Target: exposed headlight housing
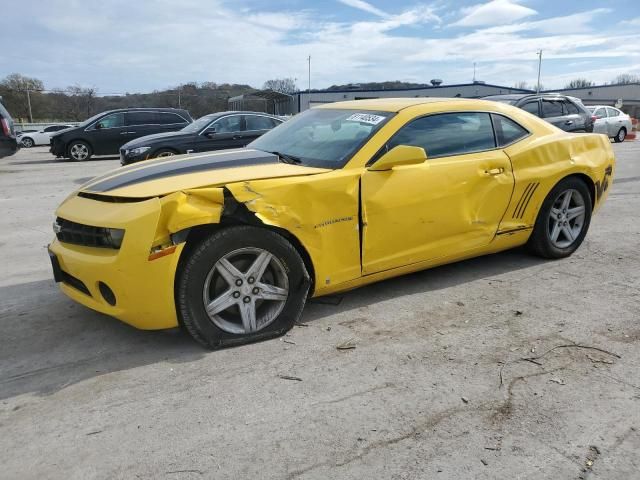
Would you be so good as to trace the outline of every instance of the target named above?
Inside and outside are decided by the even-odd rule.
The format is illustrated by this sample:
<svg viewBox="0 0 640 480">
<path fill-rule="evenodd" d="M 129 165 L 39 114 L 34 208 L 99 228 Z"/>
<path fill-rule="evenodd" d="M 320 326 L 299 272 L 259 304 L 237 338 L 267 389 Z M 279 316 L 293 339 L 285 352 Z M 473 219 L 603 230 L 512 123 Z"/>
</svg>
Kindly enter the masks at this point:
<svg viewBox="0 0 640 480">
<path fill-rule="evenodd" d="M 146 146 L 144 147 L 139 147 L 132 149 L 126 151 L 125 153 L 129 155 L 141 155 L 148 151 L 152 147 Z"/>
<path fill-rule="evenodd" d="M 56 236 L 59 241 L 72 244 L 93 247 L 117 249 L 121 247 L 125 233 L 124 229 L 91 226 L 77 223 L 58 217 L 53 225 L 53 229 Z"/>
</svg>

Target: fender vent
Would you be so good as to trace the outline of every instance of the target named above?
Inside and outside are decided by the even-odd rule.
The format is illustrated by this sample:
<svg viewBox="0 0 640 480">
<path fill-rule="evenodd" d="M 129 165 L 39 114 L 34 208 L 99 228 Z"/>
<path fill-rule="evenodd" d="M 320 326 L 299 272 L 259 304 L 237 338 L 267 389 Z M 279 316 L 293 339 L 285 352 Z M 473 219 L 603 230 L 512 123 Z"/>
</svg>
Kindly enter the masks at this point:
<svg viewBox="0 0 640 480">
<path fill-rule="evenodd" d="M 529 183 L 525 189 L 516 206 L 512 218 L 517 219 L 522 219 L 530 201 L 532 197 L 540 183 L 536 182 L 534 183 Z"/>
</svg>

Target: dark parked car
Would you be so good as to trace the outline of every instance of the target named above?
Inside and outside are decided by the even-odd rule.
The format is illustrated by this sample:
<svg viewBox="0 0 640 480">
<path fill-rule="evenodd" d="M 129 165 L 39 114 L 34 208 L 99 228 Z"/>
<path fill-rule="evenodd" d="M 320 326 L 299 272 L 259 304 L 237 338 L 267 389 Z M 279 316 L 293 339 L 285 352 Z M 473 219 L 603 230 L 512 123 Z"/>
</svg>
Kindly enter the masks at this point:
<svg viewBox="0 0 640 480">
<path fill-rule="evenodd" d="M 0 158 L 12 155 L 18 150 L 19 146 L 15 133 L 13 119 L 0 101 Z"/>
<path fill-rule="evenodd" d="M 508 95 L 497 95 L 484 97 L 485 100 L 491 100 L 509 104 L 520 108 L 539 117 L 561 129 L 570 132 L 593 132 L 594 122 L 591 114 L 585 107 L 579 99 L 563 95 L 553 94 L 510 94 Z"/>
<path fill-rule="evenodd" d="M 152 158 L 181 154 L 243 147 L 266 132 L 283 123 L 282 119 L 268 114 L 255 112 L 222 112 L 204 116 L 179 131 L 145 136 L 129 142 L 121 147 L 120 151 L 121 163 L 124 165 Z"/>
<path fill-rule="evenodd" d="M 92 155 L 100 155 L 117 154 L 122 145 L 136 138 L 151 134 L 169 132 L 182 129 L 193 121 L 190 115 L 186 110 L 169 108 L 132 108 L 107 111 L 94 116 L 83 122 L 79 126 L 56 133 L 51 136 L 51 146 L 50 151 L 57 157 L 69 158 L 78 161 L 88 160 Z"/>
</svg>

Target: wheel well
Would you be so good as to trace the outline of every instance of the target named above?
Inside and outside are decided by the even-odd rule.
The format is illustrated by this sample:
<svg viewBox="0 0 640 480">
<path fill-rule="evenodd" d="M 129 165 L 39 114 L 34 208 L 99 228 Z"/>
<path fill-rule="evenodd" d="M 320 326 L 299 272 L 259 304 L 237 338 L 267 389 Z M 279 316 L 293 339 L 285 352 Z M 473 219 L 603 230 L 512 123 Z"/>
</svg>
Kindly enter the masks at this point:
<svg viewBox="0 0 640 480">
<path fill-rule="evenodd" d="M 190 251 L 205 239 L 221 229 L 239 225 L 248 225 L 248 223 L 239 222 L 225 221 L 224 223 L 218 224 L 209 224 L 199 225 L 191 228 L 187 235 L 185 248 L 182 253 L 178 268 L 188 256 Z M 254 226 L 275 232 L 289 241 L 298 252 L 302 259 L 309 274 L 311 283 L 309 295 L 312 295 L 315 287 L 315 270 L 309 254 L 298 238 L 286 230 L 281 228 L 263 224 L 251 224 Z"/>
<path fill-rule="evenodd" d="M 592 179 L 588 175 L 580 173 L 576 173 L 578 174 L 573 174 L 563 178 L 563 180 L 567 178 L 576 178 L 582 181 L 588 187 L 591 199 L 592 209 L 595 208 L 596 198 L 596 192 L 595 185 Z"/>
<path fill-rule="evenodd" d="M 168 147 L 163 147 L 156 149 L 153 153 L 154 155 L 161 151 L 170 151 L 176 154 L 179 154 L 178 150 L 174 148 Z"/>
</svg>

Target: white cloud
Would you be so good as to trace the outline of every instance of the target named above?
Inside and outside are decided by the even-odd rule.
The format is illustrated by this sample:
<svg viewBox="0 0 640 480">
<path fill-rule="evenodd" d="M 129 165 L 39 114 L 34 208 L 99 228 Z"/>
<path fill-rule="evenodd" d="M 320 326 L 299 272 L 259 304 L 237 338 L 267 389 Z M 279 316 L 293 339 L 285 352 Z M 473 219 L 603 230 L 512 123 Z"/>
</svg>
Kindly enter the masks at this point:
<svg viewBox="0 0 640 480">
<path fill-rule="evenodd" d="M 493 0 L 487 3 L 472 6 L 461 9 L 461 13 L 465 16 L 450 26 L 469 27 L 497 25 L 513 22 L 529 16 L 537 14 L 536 10 L 515 3 L 510 0 Z"/>
<path fill-rule="evenodd" d="M 338 0 L 339 2 L 351 7 L 382 17 L 386 17 L 387 13 L 367 2 L 363 0 Z"/>
<path fill-rule="evenodd" d="M 640 26 L 640 17 L 638 17 L 620 22 L 621 25 L 628 26 Z"/>
</svg>

